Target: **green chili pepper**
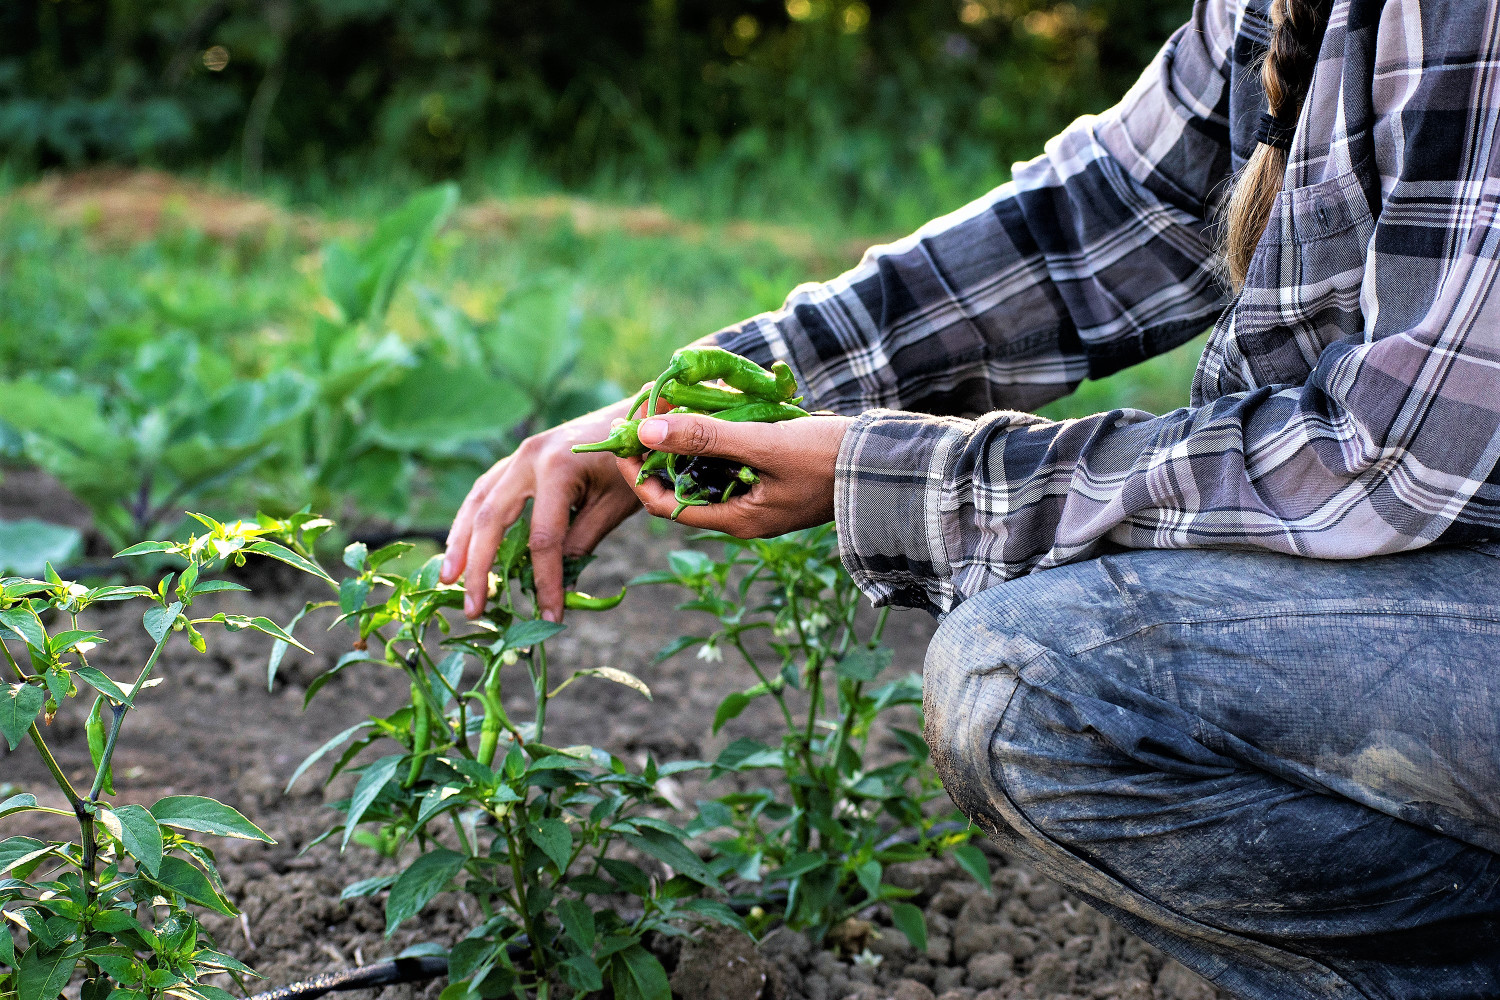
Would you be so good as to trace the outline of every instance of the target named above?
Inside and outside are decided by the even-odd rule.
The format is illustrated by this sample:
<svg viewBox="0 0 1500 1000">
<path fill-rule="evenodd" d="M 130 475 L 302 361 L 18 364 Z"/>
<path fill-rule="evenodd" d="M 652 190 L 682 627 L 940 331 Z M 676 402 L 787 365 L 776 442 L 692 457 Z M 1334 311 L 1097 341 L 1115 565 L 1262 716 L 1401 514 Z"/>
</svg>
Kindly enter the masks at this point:
<svg viewBox="0 0 1500 1000">
<path fill-rule="evenodd" d="M 810 415 L 804 409 L 787 403 L 762 401 L 749 403 L 713 414 L 713 418 L 733 422 L 746 422 L 769 423 L 799 418 Z"/>
<path fill-rule="evenodd" d="M 623 601 L 627 589 L 623 587 L 618 594 L 601 597 L 594 597 L 585 593 L 570 591 L 565 593 L 564 602 L 565 608 L 584 610 L 607 610 L 615 607 Z"/>
<path fill-rule="evenodd" d="M 657 451 L 653 451 L 646 456 L 636 480 L 636 485 L 642 485 L 650 475 L 656 472 L 667 468 L 670 460 L 671 453 Z"/>
<path fill-rule="evenodd" d="M 481 700 L 485 707 L 485 712 L 481 724 L 481 733 L 476 760 L 486 767 L 491 767 L 495 758 L 500 734 L 502 730 L 501 681 L 500 683 L 501 664 L 495 662 L 491 667 L 491 673 L 485 684 L 484 692 Z"/>
<path fill-rule="evenodd" d="M 409 789 L 415 785 L 425 764 L 424 753 L 431 747 L 431 719 L 421 685 L 414 679 L 410 687 L 413 713 L 412 719 L 413 731 L 413 755 L 408 773 L 402 784 L 403 788 Z"/>
<path fill-rule="evenodd" d="M 620 457 L 633 457 L 645 454 L 649 449 L 642 445 L 638 437 L 639 419 L 628 420 L 614 428 L 605 440 L 598 442 L 572 446 L 573 453 L 610 452 Z"/>
<path fill-rule="evenodd" d="M 657 379 L 648 398 L 647 414 L 655 414 L 657 402 L 665 385 L 673 380 L 685 386 L 720 379 L 731 387 L 763 400 L 784 401 L 796 395 L 797 383 L 791 369 L 783 362 L 777 361 L 769 371 L 752 360 L 717 347 L 682 348 L 675 352 L 668 366 Z"/>
<path fill-rule="evenodd" d="M 739 481 L 748 485 L 753 485 L 759 482 L 759 476 L 753 469 L 748 466 L 741 466 L 737 474 L 737 477 Z"/>
</svg>

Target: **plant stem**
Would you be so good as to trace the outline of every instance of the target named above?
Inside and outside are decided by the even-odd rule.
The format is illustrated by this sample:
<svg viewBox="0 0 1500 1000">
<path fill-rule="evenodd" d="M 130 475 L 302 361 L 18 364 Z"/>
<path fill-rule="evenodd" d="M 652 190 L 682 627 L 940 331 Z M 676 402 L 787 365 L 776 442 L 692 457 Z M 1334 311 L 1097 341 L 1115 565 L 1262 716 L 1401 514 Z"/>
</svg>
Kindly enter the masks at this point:
<svg viewBox="0 0 1500 1000">
<path fill-rule="evenodd" d="M 548 694 L 548 666 L 545 646 L 539 642 L 534 649 L 536 668 L 534 676 L 534 686 L 536 702 L 534 720 L 534 742 L 544 742 L 544 732 Z"/>
<path fill-rule="evenodd" d="M 129 706 L 123 703 L 111 706 L 114 716 L 111 731 L 97 766 L 95 778 L 89 796 L 89 801 L 95 801 L 100 793 L 111 764 L 119 733 Z M 128 694 L 128 698 L 132 703 L 148 679 L 171 633 L 168 631 L 156 645 L 137 679 Z"/>
</svg>

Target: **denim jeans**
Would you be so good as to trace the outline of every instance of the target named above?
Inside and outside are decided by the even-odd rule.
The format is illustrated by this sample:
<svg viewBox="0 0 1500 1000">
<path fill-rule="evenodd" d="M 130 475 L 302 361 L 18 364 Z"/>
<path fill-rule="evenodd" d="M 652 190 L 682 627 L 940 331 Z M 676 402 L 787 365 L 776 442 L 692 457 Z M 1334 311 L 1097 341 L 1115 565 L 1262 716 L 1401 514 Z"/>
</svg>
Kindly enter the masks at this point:
<svg viewBox="0 0 1500 1000">
<path fill-rule="evenodd" d="M 1359 561 L 1329 562 L 1224 551 L 1143 551 L 1120 554 L 1037 573 L 992 589 L 960 605 L 944 620 L 928 652 L 925 677 L 927 737 L 953 801 L 998 841 L 1225 990 L 1247 998 L 1500 998 L 1500 560 L 1470 549 L 1450 548 Z"/>
</svg>

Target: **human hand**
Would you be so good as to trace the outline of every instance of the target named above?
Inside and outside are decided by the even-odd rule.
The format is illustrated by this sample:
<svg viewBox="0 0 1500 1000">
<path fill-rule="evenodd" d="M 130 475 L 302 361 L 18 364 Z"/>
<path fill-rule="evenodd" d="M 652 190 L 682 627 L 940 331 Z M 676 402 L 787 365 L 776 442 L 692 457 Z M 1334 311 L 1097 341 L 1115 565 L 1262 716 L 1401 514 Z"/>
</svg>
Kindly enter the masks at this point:
<svg viewBox="0 0 1500 1000">
<path fill-rule="evenodd" d="M 502 459 L 477 479 L 453 521 L 439 578 L 446 584 L 466 577 L 465 615 L 472 619 L 484 610 L 489 571 L 504 533 L 521 516 L 527 499 L 533 499 L 529 540 L 536 589 L 543 619 L 556 622 L 562 619 L 564 598 L 562 556 L 588 554 L 600 540 L 641 506 L 628 484 L 621 480 L 612 454 L 573 454 L 572 445 L 596 441 L 607 435 L 613 422 L 625 415 L 628 399 L 527 438 L 512 454 Z"/>
<path fill-rule="evenodd" d="M 643 421 L 639 429 L 640 442 L 653 450 L 726 459 L 752 467 L 760 478 L 748 491 L 723 503 L 685 507 L 676 520 L 693 527 L 721 531 L 742 538 L 769 537 L 831 521 L 834 516 L 834 481 L 838 451 L 852 418 L 828 415 L 816 415 L 775 423 L 738 423 L 692 414 L 667 414 Z M 640 503 L 652 514 L 668 518 L 678 505 L 672 491 L 650 476 L 642 485 L 632 487 Z M 643 459 L 615 459 L 626 482 L 634 484 Z"/>
</svg>

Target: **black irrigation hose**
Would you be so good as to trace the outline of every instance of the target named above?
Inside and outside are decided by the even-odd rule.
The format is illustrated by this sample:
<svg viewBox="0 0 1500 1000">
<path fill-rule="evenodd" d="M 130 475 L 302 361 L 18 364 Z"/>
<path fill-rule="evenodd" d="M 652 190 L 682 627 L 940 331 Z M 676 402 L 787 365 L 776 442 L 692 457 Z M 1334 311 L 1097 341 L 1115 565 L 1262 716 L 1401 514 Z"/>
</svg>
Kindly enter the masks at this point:
<svg viewBox="0 0 1500 1000">
<path fill-rule="evenodd" d="M 253 996 L 249 1000 L 313 1000 L 328 993 L 414 982 L 422 982 L 447 974 L 449 962 L 445 956 L 420 956 L 392 959 L 366 966 L 330 973 Z"/>
</svg>

